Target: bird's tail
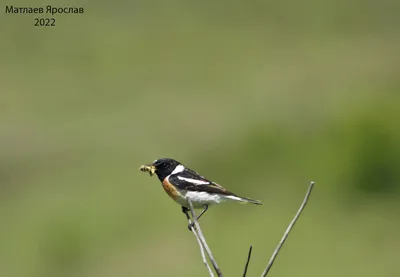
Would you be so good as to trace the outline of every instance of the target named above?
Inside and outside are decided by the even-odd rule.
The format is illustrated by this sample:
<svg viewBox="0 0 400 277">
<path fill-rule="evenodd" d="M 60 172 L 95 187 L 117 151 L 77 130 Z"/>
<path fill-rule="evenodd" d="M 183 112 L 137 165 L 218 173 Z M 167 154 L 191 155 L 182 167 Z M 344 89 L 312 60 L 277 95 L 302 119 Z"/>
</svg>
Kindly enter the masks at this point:
<svg viewBox="0 0 400 277">
<path fill-rule="evenodd" d="M 262 205 L 262 202 L 258 200 L 254 200 L 249 198 L 241 197 L 240 198 L 246 202 L 258 205 Z"/>
<path fill-rule="evenodd" d="M 262 205 L 261 201 L 250 199 L 251 198 L 242 197 L 234 195 L 230 195 L 230 196 L 225 197 L 227 198 L 244 204 L 246 203 L 250 203 L 258 205 Z"/>
</svg>

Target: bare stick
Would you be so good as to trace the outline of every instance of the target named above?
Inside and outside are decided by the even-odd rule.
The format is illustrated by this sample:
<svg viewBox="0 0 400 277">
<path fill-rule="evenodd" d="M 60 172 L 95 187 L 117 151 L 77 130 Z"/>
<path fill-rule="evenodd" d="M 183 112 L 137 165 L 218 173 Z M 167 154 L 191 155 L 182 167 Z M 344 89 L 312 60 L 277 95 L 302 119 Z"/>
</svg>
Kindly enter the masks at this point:
<svg viewBox="0 0 400 277">
<path fill-rule="evenodd" d="M 250 246 L 250 247 L 247 259 L 245 266 L 244 273 L 243 272 L 243 277 L 246 277 L 248 267 L 251 256 L 252 250 L 252 246 Z"/>
<path fill-rule="evenodd" d="M 287 238 L 291 230 L 294 226 L 299 217 L 306 205 L 308 201 L 308 199 L 314 186 L 314 182 L 312 181 L 311 181 L 307 191 L 304 199 L 298 211 L 286 230 L 281 240 L 272 255 L 269 261 L 267 266 L 261 276 L 261 277 L 265 277 L 268 273 L 274 262 L 279 252 Z"/>
<path fill-rule="evenodd" d="M 196 229 L 200 240 L 204 248 L 207 253 L 210 260 L 213 266 L 215 271 L 219 277 L 223 277 L 223 275 L 217 264 L 207 243 L 202 232 L 199 224 L 197 220 L 197 217 L 194 211 L 194 208 L 192 202 L 188 199 L 187 199 L 192 217 L 193 223 L 194 221 L 195 229 Z"/>
<path fill-rule="evenodd" d="M 209 273 L 210 277 L 214 277 L 214 275 L 211 268 L 210 267 L 208 263 L 205 255 L 204 248 L 202 244 L 198 234 L 194 227 L 191 228 L 191 229 L 196 238 L 197 241 L 199 245 L 202 258 L 205 265 Z M 189 224 L 191 224 L 191 220 L 189 220 Z"/>
</svg>

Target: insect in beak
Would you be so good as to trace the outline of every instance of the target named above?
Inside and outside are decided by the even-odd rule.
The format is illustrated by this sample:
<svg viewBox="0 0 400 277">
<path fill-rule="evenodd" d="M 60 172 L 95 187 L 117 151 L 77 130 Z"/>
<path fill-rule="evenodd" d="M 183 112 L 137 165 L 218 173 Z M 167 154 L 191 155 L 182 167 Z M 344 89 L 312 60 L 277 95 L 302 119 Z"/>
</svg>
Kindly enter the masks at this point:
<svg viewBox="0 0 400 277">
<path fill-rule="evenodd" d="M 142 165 L 139 169 L 144 172 L 149 172 L 150 177 L 151 176 L 154 175 L 156 170 L 155 166 L 151 165 Z"/>
</svg>

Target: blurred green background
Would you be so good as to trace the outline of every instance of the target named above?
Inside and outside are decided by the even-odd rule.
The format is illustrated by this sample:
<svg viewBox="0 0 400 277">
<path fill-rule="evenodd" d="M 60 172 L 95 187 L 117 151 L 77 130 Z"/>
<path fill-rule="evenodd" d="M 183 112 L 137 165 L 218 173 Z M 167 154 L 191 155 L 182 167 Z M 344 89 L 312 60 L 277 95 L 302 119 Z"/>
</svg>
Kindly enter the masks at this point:
<svg viewBox="0 0 400 277">
<path fill-rule="evenodd" d="M 271 276 L 400 276 L 400 123 L 400 1 L 305 1 L 153 1 L 114 2 L 78 1 L 45 3 L 57 6 L 84 6 L 84 15 L 57 15 L 55 28 L 34 28 L 33 15 L 2 14 L 0 28 L 0 276 L 58 277 L 155 276 L 207 276 L 196 242 L 178 205 L 166 196 L 158 180 L 138 171 L 139 166 L 161 157 L 172 157 L 240 195 L 263 200 L 264 206 L 227 204 L 212 208 L 201 221 L 204 233 L 225 276 L 241 276 L 249 245 L 255 246 L 248 276 L 260 276 L 282 234 L 301 202 L 310 180 L 317 182 L 310 202 L 271 271 Z M 20 1 L 19 6 L 41 7 L 42 3 Z"/>
</svg>

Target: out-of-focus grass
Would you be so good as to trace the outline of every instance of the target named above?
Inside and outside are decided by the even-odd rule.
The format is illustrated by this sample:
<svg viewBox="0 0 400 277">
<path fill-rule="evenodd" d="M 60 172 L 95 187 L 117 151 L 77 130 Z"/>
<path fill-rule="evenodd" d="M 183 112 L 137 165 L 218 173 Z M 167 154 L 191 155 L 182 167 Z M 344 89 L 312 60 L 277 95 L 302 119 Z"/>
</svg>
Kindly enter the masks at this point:
<svg viewBox="0 0 400 277">
<path fill-rule="evenodd" d="M 237 275 L 242 272 L 249 244 L 255 246 L 249 276 L 261 272 L 280 237 L 301 201 L 310 178 L 317 182 L 309 205 L 281 253 L 272 271 L 278 276 L 397 276 L 400 272 L 396 262 L 399 245 L 398 201 L 399 197 L 400 131 L 398 126 L 400 93 L 398 50 L 400 46 L 395 2 L 347 4 L 343 1 L 266 3 L 256 0 L 251 4 L 233 3 L 159 4 L 156 8 L 147 3 L 108 6 L 104 3 L 85 4 L 86 12 L 82 17 L 60 16 L 54 29 L 33 29 L 29 16 L 8 15 L 0 26 L 2 33 L 0 76 L 0 276 L 204 276 L 206 272 L 201 262 L 196 244 L 179 209 L 164 193 L 157 180 L 139 172 L 137 167 L 160 157 L 174 157 L 238 194 L 263 200 L 265 205 L 260 207 L 229 204 L 213 208 L 202 221 L 203 230 L 225 275 Z"/>
</svg>

